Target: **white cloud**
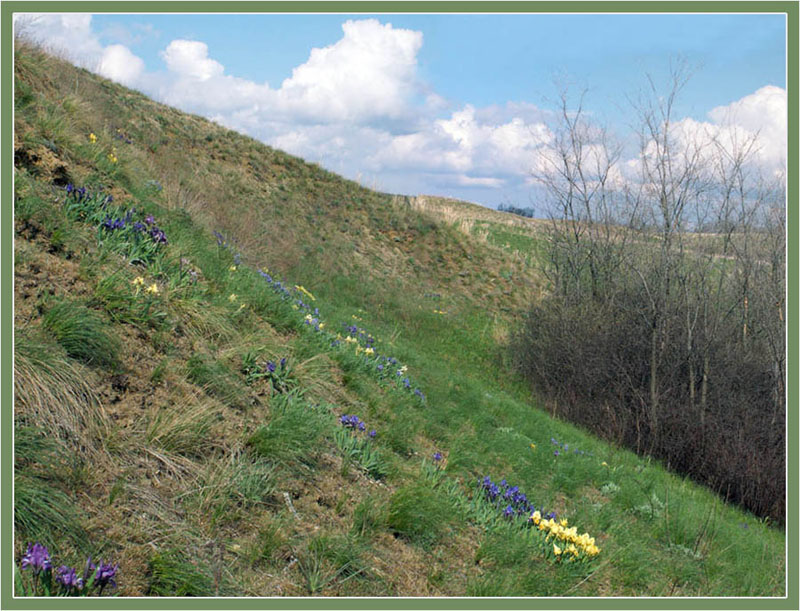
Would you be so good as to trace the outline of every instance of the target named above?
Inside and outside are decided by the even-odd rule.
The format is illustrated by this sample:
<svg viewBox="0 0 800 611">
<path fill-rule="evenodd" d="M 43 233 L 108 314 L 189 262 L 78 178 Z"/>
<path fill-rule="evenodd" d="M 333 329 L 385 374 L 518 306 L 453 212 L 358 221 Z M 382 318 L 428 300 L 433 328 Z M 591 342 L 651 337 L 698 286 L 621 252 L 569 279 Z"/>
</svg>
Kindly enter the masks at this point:
<svg viewBox="0 0 800 611">
<path fill-rule="evenodd" d="M 757 136 L 757 146 L 756 159 L 762 165 L 771 169 L 782 168 L 786 160 L 787 134 L 787 91 L 779 87 L 768 85 L 747 96 L 726 106 L 720 106 L 711 110 L 708 115 L 716 129 L 722 132 L 726 141 L 733 144 L 734 138 Z"/>
<path fill-rule="evenodd" d="M 15 33 L 28 37 L 46 49 L 56 54 L 87 68 L 93 68 L 102 55 L 103 48 L 91 28 L 91 14 L 70 13 L 68 14 L 15 14 L 14 19 Z"/>
<path fill-rule="evenodd" d="M 122 45 L 110 45 L 105 48 L 97 68 L 97 72 L 101 75 L 117 82 L 127 85 L 135 85 L 137 81 L 143 72 L 145 66 L 143 60 L 135 55 L 126 47 Z"/>
<path fill-rule="evenodd" d="M 382 24 L 373 19 L 359 21 L 349 20 L 342 25 L 344 37 L 331 46 L 312 49 L 309 59 L 293 70 L 292 76 L 283 82 L 280 89 L 280 102 L 284 106 L 318 120 L 359 122 L 376 117 L 400 117 L 408 110 L 410 98 L 415 94 L 417 86 L 416 56 L 422 44 L 422 32 L 393 28 L 391 24 Z"/>
<path fill-rule="evenodd" d="M 161 55 L 168 69 L 180 76 L 184 76 L 201 81 L 206 81 L 213 77 L 222 75 L 224 71 L 222 64 L 208 57 L 208 48 L 206 44 L 198 41 L 176 39 L 172 41 Z"/>
</svg>

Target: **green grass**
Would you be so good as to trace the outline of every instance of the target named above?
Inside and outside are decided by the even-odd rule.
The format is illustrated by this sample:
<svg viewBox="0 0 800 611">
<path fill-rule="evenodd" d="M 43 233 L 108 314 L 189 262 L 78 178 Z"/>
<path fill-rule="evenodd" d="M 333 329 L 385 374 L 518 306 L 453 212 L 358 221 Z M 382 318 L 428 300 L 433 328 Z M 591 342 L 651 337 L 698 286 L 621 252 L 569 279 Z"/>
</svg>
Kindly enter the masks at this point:
<svg viewBox="0 0 800 611">
<path fill-rule="evenodd" d="M 120 368 L 119 354 L 121 349 L 119 340 L 113 335 L 110 327 L 99 314 L 74 301 L 61 301 L 50 306 L 42 318 L 42 325 L 64 349 L 69 357 L 94 366 L 115 370 Z"/>
<path fill-rule="evenodd" d="M 455 521 L 454 516 L 455 508 L 449 500 L 438 495 L 429 487 L 421 483 L 415 483 L 398 489 L 390 499 L 387 518 L 387 525 L 394 533 L 426 548 L 431 547 L 453 532 Z"/>
<path fill-rule="evenodd" d="M 323 411 L 316 409 L 295 394 L 280 394 L 272 397 L 270 404 L 271 417 L 267 424 L 257 429 L 249 439 L 248 444 L 258 456 L 290 468 L 294 466 L 303 470 L 314 467 L 322 451 L 323 436 L 333 428 L 333 416 Z"/>
</svg>

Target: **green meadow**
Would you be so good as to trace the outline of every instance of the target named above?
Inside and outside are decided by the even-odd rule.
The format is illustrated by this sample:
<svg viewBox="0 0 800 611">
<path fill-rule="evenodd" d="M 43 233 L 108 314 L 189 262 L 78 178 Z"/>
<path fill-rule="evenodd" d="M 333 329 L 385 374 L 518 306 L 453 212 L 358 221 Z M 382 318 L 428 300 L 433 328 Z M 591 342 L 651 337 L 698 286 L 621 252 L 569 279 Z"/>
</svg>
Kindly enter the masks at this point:
<svg viewBox="0 0 800 611">
<path fill-rule="evenodd" d="M 610 597 L 785 596 L 785 532 L 646 457 L 640 457 L 561 420 L 512 371 L 507 344 L 529 305 L 547 289 L 536 263 L 543 252 L 541 223 L 459 202 L 376 192 L 199 117 L 181 113 L 23 44 L 15 56 L 15 277 L 14 536 L 17 594 L 155 596 L 507 596 Z M 88 557 L 116 567 L 111 580 L 97 568 L 92 588 L 66 584 L 61 565 L 83 572 Z M 53 568 L 39 570 L 29 544 L 46 546 Z"/>
</svg>

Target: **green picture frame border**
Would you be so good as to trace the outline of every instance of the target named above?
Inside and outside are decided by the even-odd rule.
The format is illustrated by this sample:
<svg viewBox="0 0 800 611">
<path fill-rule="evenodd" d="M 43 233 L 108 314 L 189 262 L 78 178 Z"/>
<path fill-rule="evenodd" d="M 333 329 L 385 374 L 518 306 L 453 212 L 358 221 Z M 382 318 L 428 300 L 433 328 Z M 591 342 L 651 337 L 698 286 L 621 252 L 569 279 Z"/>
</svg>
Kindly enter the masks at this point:
<svg viewBox="0 0 800 611">
<path fill-rule="evenodd" d="M 798 589 L 798 428 L 797 359 L 798 337 L 798 61 L 798 18 L 800 7 L 797 1 L 623 1 L 617 0 L 577 1 L 401 1 L 228 1 L 99 1 L 95 0 L 35 1 L 7 1 L 0 4 L 0 56 L 2 80 L 2 148 L 0 233 L 0 349 L 2 353 L 0 384 L 0 553 L 3 560 L 0 570 L 0 608 L 10 610 L 155 609 L 439 609 L 443 610 L 502 609 L 632 609 L 787 610 L 800 608 Z M 787 597 L 735 598 L 709 597 L 675 598 L 617 597 L 609 598 L 214 598 L 13 598 L 13 321 L 13 252 L 14 236 L 13 209 L 13 14 L 21 12 L 183 13 L 366 13 L 377 14 L 422 13 L 736 13 L 786 14 L 787 21 L 788 164 L 787 191 L 787 390 L 787 494 L 786 551 Z"/>
</svg>

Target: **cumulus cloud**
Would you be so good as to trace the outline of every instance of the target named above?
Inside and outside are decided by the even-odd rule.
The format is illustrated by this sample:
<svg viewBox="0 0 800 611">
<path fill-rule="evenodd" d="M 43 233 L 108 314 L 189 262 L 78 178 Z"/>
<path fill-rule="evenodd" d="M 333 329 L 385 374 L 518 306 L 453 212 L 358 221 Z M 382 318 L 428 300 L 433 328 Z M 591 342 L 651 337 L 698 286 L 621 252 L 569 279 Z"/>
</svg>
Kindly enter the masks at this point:
<svg viewBox="0 0 800 611">
<path fill-rule="evenodd" d="M 408 112 L 410 100 L 418 90 L 416 67 L 418 51 L 422 45 L 422 32 L 393 28 L 391 24 L 382 24 L 374 19 L 358 21 L 349 20 L 342 25 L 343 38 L 328 47 L 312 49 L 308 60 L 293 70 L 292 76 L 282 83 L 279 97 L 280 103 L 296 112 L 313 117 L 317 120 L 359 122 L 376 117 L 396 118 Z"/>
<path fill-rule="evenodd" d="M 714 108 L 708 114 L 715 129 L 719 131 L 725 131 L 725 137 L 730 143 L 736 138 L 756 136 L 756 157 L 763 166 L 775 169 L 783 166 L 786 159 L 787 131 L 787 91 L 780 87 L 768 85 L 745 97 L 728 105 Z"/>
<path fill-rule="evenodd" d="M 107 46 L 103 51 L 97 70 L 100 75 L 125 85 L 135 85 L 144 71 L 145 66 L 143 60 L 135 55 L 125 46 L 116 44 Z"/>
<path fill-rule="evenodd" d="M 177 39 L 172 41 L 161 55 L 169 71 L 176 73 L 180 77 L 187 77 L 201 81 L 206 81 L 213 77 L 222 75 L 224 71 L 223 65 L 208 57 L 208 48 L 206 44 L 198 41 L 194 41 Z"/>
</svg>

